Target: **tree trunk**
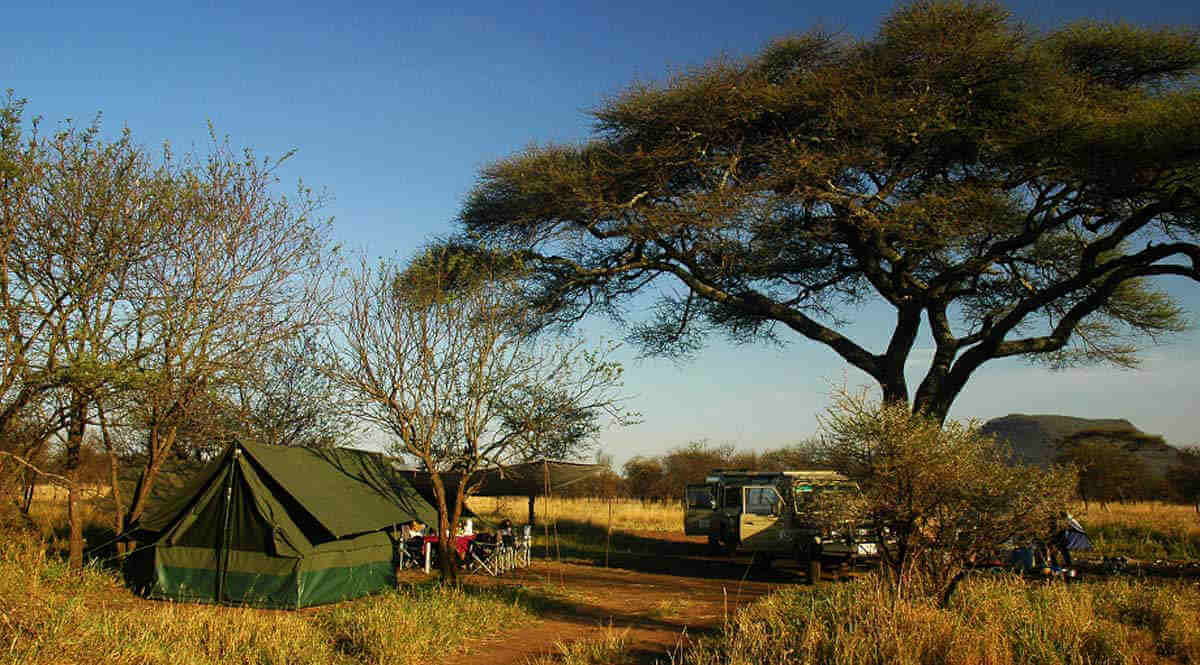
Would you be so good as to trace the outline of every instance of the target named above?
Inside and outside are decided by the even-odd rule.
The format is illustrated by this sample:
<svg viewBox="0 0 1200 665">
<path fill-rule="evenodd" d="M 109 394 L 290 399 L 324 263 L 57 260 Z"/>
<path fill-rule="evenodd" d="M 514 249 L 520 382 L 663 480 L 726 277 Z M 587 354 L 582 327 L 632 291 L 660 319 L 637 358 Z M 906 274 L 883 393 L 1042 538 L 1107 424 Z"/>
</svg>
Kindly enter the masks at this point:
<svg viewBox="0 0 1200 665">
<path fill-rule="evenodd" d="M 531 492 L 528 498 L 528 524 L 532 527 L 535 523 L 535 504 L 536 494 Z"/>
<path fill-rule="evenodd" d="M 132 523 L 137 521 L 143 513 L 147 505 L 151 489 L 161 467 L 173 445 L 177 432 L 177 428 L 173 426 L 167 428 L 167 432 L 163 434 L 158 426 L 152 426 L 149 433 L 148 446 L 148 457 L 147 464 L 138 483 L 128 511 L 128 521 Z"/>
<path fill-rule="evenodd" d="M 87 401 L 83 395 L 77 393 L 73 398 L 68 418 L 68 433 L 65 454 L 65 474 L 68 480 L 69 566 L 74 569 L 82 569 L 84 544 L 82 530 L 82 518 L 79 513 L 78 500 L 78 482 L 80 455 L 86 423 Z"/>
<path fill-rule="evenodd" d="M 119 463 L 115 449 L 112 443 L 103 408 L 98 406 L 98 413 L 103 443 L 109 460 L 109 470 L 112 500 L 114 505 L 113 523 L 114 533 L 117 539 L 116 548 L 118 555 L 124 555 L 126 551 L 125 543 L 119 540 L 125 529 L 125 517 L 124 506 L 120 489 L 119 478 Z"/>
<path fill-rule="evenodd" d="M 949 605 L 953 593 L 961 581 L 967 574 L 967 570 L 959 570 L 951 579 L 947 585 L 939 601 L 939 608 L 946 609 Z"/>
<path fill-rule="evenodd" d="M 453 557 L 453 543 L 454 533 L 450 518 L 444 483 L 439 472 L 433 470 L 432 459 L 423 459 L 426 468 L 430 470 L 430 477 L 438 512 L 438 537 L 439 567 L 441 571 L 443 583 L 456 583 L 456 569 Z"/>
</svg>

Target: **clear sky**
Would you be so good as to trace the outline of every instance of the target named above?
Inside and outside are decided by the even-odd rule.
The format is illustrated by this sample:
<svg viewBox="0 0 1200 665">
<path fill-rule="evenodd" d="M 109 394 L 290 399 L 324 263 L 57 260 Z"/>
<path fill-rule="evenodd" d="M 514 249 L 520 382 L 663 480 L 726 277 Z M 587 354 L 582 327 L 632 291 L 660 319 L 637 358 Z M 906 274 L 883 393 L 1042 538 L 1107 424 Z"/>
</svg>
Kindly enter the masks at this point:
<svg viewBox="0 0 1200 665">
<path fill-rule="evenodd" d="M 128 126 L 141 143 L 206 148 L 208 122 L 221 134 L 266 156 L 297 150 L 280 174 L 287 185 L 301 179 L 333 197 L 324 211 L 334 219 L 336 237 L 346 248 L 376 256 L 407 256 L 430 236 L 452 232 L 452 221 L 480 166 L 536 142 L 580 140 L 590 133 L 588 109 L 635 80 L 653 80 L 721 54 L 750 55 L 770 38 L 817 25 L 855 35 L 870 35 L 894 3 L 870 1 L 634 3 L 467 3 L 451 8 L 413 3 L 63 3 L 47 0 L 35 3 L 8 3 L 0 20 L 0 90 L 11 87 L 49 127 L 67 117 L 86 122 L 101 111 L 108 132 Z M 776 447 L 809 436 L 833 386 L 865 384 L 867 379 L 824 348 L 798 341 L 782 349 L 732 346 L 715 339 L 699 358 L 682 366 L 660 360 L 635 361 L 628 353 L 626 388 L 645 423 L 603 435 L 604 446 L 620 461 L 638 452 L 655 453 L 700 437 L 750 448 Z M 1015 412 L 1123 418 L 1174 443 L 1200 442 L 1200 333 L 1191 332 L 1147 352 L 1142 370 L 1081 369 L 1054 373 L 1017 363 L 995 363 L 980 371 L 956 403 L 951 417 L 986 419 Z M 1039 27 L 1077 18 L 1122 19 L 1145 24 L 1198 24 L 1200 13 L 1194 0 L 1062 2 L 1025 0 L 1009 5 L 1018 16 Z M 852 333 L 878 351 L 891 323 L 869 309 L 858 316 Z M 1200 286 L 1177 284 L 1171 288 L 1185 302 L 1192 320 L 1200 320 Z M 618 337 L 621 333 L 597 322 L 587 329 Z M 929 355 L 917 349 L 914 365 Z"/>
</svg>

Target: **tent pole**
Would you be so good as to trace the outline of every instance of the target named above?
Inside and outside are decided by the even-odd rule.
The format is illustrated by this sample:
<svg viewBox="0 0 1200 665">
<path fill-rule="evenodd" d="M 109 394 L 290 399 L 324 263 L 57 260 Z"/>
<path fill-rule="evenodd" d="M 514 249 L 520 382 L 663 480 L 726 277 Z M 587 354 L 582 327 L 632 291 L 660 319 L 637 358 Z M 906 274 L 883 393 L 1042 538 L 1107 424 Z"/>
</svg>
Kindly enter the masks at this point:
<svg viewBox="0 0 1200 665">
<path fill-rule="evenodd" d="M 548 467 L 548 463 L 543 459 L 545 485 L 544 506 L 544 524 L 545 554 L 546 558 L 550 559 L 550 538 L 549 534 L 550 510 L 550 485 Z"/>
<path fill-rule="evenodd" d="M 228 559 L 230 547 L 231 511 L 232 503 L 232 495 L 234 476 L 237 471 L 237 461 L 240 454 L 240 449 L 236 443 L 232 454 L 233 463 L 227 477 L 225 496 L 224 519 L 224 524 L 221 549 L 218 553 L 218 571 L 216 583 L 216 596 L 214 600 L 218 603 L 222 602 L 226 575 L 228 567 Z"/>
</svg>

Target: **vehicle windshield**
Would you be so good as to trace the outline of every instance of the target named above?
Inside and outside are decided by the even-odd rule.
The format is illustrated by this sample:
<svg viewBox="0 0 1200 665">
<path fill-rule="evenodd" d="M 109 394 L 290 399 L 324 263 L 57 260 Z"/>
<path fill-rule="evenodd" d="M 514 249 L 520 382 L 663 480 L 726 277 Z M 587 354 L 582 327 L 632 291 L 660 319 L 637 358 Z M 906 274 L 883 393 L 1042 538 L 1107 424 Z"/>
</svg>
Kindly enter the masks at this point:
<svg viewBox="0 0 1200 665">
<path fill-rule="evenodd" d="M 852 482 L 837 482 L 820 484 L 802 483 L 795 485 L 795 504 L 799 507 L 820 501 L 822 497 L 832 497 L 859 492 L 858 487 Z"/>
</svg>

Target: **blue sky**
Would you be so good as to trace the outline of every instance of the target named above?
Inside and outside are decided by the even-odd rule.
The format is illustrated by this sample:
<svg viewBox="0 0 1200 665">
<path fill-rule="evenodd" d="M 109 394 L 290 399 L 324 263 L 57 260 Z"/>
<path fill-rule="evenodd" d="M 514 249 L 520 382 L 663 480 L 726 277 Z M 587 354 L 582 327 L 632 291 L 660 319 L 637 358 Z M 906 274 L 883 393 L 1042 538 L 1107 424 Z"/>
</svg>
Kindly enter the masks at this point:
<svg viewBox="0 0 1200 665">
<path fill-rule="evenodd" d="M 207 147 L 207 125 L 266 156 L 298 151 L 279 173 L 287 186 L 300 179 L 332 196 L 325 212 L 334 218 L 336 238 L 349 249 L 377 256 L 407 256 L 431 235 L 450 233 L 453 218 L 482 165 L 536 142 L 583 140 L 591 127 L 586 111 L 635 80 L 653 80 L 721 54 L 750 55 L 772 37 L 818 25 L 856 35 L 869 35 L 893 2 L 633 3 L 478 3 L 451 8 L 407 3 L 308 3 L 69 4 L 50 1 L 7 7 L 0 28 L 0 90 L 11 87 L 48 126 L 70 117 L 85 122 L 102 111 L 106 131 L 128 126 L 139 141 L 153 146 L 168 140 L 176 150 Z M 683 366 L 660 360 L 628 361 L 626 387 L 645 423 L 605 434 L 604 445 L 620 461 L 637 452 L 655 453 L 700 437 L 750 448 L 776 447 L 808 436 L 834 385 L 861 385 L 867 379 L 822 347 L 797 342 L 783 349 L 729 346 L 715 339 L 701 357 Z M 1016 363 L 989 365 L 976 376 L 955 405 L 952 417 L 985 419 L 1014 412 L 1125 418 L 1176 443 L 1200 442 L 1200 423 L 1192 405 L 1200 391 L 1200 334 L 1192 332 L 1148 351 L 1143 369 L 1135 372 L 1093 368 L 1053 373 Z M 1010 3 L 1016 15 L 1040 27 L 1075 18 L 1121 19 L 1148 24 L 1197 24 L 1198 12 L 1193 1 L 1120 3 L 1071 1 Z M 878 350 L 887 321 L 866 310 L 852 331 Z M 1172 285 L 1195 320 L 1200 312 L 1200 287 Z M 603 323 L 587 326 L 597 334 L 621 335 Z"/>
</svg>

